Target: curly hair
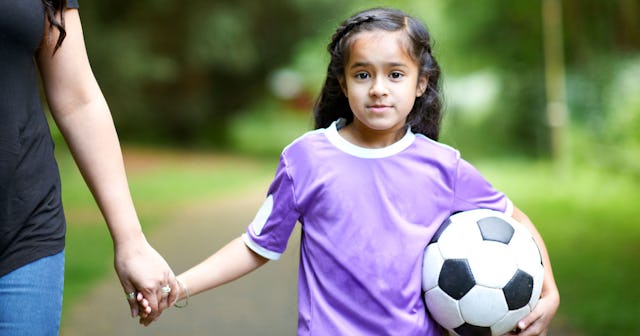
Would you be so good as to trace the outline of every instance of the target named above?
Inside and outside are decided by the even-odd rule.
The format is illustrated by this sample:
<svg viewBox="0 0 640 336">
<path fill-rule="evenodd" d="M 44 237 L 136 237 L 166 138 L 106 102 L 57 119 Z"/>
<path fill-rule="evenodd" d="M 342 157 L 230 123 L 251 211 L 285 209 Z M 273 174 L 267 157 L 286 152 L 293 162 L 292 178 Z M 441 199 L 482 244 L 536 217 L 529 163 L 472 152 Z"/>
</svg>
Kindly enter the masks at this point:
<svg viewBox="0 0 640 336">
<path fill-rule="evenodd" d="M 54 53 L 58 50 L 66 36 L 64 17 L 64 15 L 60 15 L 60 20 L 57 19 L 56 14 L 58 13 L 62 13 L 66 5 L 66 0 L 42 0 L 46 16 L 49 22 L 49 29 L 54 27 L 59 30 L 60 33 L 56 42 Z"/>
<path fill-rule="evenodd" d="M 357 13 L 343 22 L 336 30 L 327 49 L 331 56 L 324 85 L 314 107 L 314 116 L 315 128 L 326 128 L 334 121 L 340 118 L 345 118 L 349 124 L 354 118 L 347 99 L 340 86 L 340 79 L 344 77 L 344 68 L 349 56 L 349 47 L 358 33 L 367 31 L 382 30 L 391 32 L 400 31 L 405 31 L 408 39 L 408 53 L 419 66 L 419 76 L 426 76 L 428 80 L 428 86 L 424 94 L 416 98 L 413 108 L 407 117 L 407 125 L 411 127 L 413 132 L 420 133 L 434 140 L 438 140 L 442 115 L 442 101 L 440 95 L 440 67 L 432 54 L 431 39 L 430 35 L 423 23 L 400 10 L 388 8 L 374 8 Z"/>
</svg>

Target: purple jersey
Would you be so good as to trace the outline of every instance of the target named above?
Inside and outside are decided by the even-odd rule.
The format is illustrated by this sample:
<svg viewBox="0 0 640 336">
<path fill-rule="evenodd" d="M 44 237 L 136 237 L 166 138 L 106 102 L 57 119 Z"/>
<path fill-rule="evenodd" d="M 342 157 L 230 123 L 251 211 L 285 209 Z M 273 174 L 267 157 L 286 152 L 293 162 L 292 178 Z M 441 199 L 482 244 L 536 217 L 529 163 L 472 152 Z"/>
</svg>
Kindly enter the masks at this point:
<svg viewBox="0 0 640 336">
<path fill-rule="evenodd" d="M 511 213 L 512 205 L 504 194 L 497 191 L 468 163 L 452 148 L 408 131 L 402 139 L 388 147 L 377 149 L 362 148 L 349 143 L 338 134 L 340 123 L 336 122 L 326 129 L 315 130 L 304 135 L 285 148 L 265 202 L 243 236 L 248 247 L 266 258 L 277 260 L 284 251 L 296 222 L 302 223 L 298 297 L 299 305 L 298 335 L 440 335 L 437 324 L 427 316 L 421 293 L 422 261 L 425 247 L 440 224 L 454 212 L 480 208 L 486 208 Z"/>
</svg>

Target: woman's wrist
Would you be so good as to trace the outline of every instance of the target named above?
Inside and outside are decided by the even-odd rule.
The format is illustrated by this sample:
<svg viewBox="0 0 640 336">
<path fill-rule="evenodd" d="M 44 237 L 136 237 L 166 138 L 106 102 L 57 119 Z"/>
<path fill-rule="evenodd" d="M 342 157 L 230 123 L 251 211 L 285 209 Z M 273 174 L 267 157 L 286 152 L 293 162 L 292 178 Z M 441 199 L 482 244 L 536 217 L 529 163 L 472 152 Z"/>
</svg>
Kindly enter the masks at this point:
<svg viewBox="0 0 640 336">
<path fill-rule="evenodd" d="M 136 220 L 136 225 L 131 225 L 128 227 L 124 227 L 115 228 L 111 227 L 111 234 L 114 245 L 115 248 L 122 247 L 132 246 L 139 247 L 147 244 L 147 241 L 139 223 Z"/>
</svg>

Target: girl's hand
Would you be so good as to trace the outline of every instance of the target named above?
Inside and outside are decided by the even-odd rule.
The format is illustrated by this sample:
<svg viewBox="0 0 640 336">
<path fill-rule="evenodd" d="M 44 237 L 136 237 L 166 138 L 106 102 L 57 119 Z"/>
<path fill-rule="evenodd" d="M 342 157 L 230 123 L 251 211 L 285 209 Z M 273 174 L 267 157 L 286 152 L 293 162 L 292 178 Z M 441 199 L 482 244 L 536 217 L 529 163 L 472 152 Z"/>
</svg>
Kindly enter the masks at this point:
<svg viewBox="0 0 640 336">
<path fill-rule="evenodd" d="M 136 299 L 138 303 L 139 315 L 141 319 L 145 319 L 149 317 L 152 311 L 149 302 L 142 294 L 143 293 L 138 293 Z"/>
<path fill-rule="evenodd" d="M 555 294 L 548 294 L 541 297 L 533 311 L 518 323 L 519 332 L 511 335 L 526 336 L 539 335 L 546 336 L 549 326 L 549 325 L 557 310 L 559 305 L 559 295 Z"/>
<path fill-rule="evenodd" d="M 141 294 L 143 293 L 138 293 L 136 299 L 138 305 L 139 315 L 138 313 L 139 319 L 139 323 L 147 326 L 151 323 L 157 319 L 151 317 L 152 309 L 150 305 L 148 300 Z"/>
<path fill-rule="evenodd" d="M 560 301 L 559 291 L 556 285 L 547 250 L 541 236 L 529 218 L 518 208 L 514 207 L 513 217 L 531 231 L 539 247 L 545 269 L 544 277 L 541 296 L 534 310 L 518 323 L 518 327 L 519 331 L 517 335 L 527 336 L 536 335 L 546 335 L 548 327 L 558 308 Z"/>
</svg>

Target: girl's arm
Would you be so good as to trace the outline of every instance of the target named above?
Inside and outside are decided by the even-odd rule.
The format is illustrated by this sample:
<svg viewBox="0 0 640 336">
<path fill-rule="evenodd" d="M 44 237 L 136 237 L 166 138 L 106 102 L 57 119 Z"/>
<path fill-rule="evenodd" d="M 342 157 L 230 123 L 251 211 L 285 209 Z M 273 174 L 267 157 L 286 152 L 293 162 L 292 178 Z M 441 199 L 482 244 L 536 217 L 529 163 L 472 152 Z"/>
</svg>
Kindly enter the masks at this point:
<svg viewBox="0 0 640 336">
<path fill-rule="evenodd" d="M 176 301 L 187 299 L 191 296 L 223 285 L 239 278 L 258 268 L 268 262 L 269 260 L 257 254 L 247 247 L 241 236 L 230 242 L 205 260 L 176 277 L 180 280 L 184 288 L 181 287 Z M 140 305 L 140 323 L 146 326 L 153 322 L 158 316 L 156 315 L 152 316 L 152 311 L 146 298 L 142 295 L 138 295 L 137 299 Z"/>
<path fill-rule="evenodd" d="M 118 139 L 108 106 L 92 73 L 85 48 L 78 10 L 69 8 L 65 13 L 66 38 L 57 52 L 53 55 L 54 46 L 59 34 L 57 29 L 50 28 L 47 21 L 45 28 L 46 32 L 37 55 L 37 61 L 51 114 L 64 137 L 80 170 L 104 217 L 114 244 L 115 268 L 125 292 L 140 291 L 148 298 L 154 313 L 160 311 L 174 301 L 179 288 L 172 272 L 165 260 L 149 245 L 143 233 L 131 198 Z M 163 299 L 161 288 L 168 284 L 172 289 L 169 298 Z M 137 301 L 129 300 L 132 316 L 138 315 Z"/>
<path fill-rule="evenodd" d="M 540 250 L 545 271 L 542 289 L 540 298 L 536 306 L 532 312 L 519 322 L 518 327 L 522 331 L 517 335 L 521 336 L 538 335 L 545 335 L 550 323 L 558 308 L 560 300 L 558 291 L 553 274 L 549 256 L 545 245 L 541 236 L 529 218 L 519 209 L 514 207 L 513 218 L 527 227 L 532 234 Z"/>
<path fill-rule="evenodd" d="M 265 264 L 268 260 L 249 249 L 246 245 L 241 237 L 238 237 L 209 257 L 200 263 L 181 274 L 178 277 L 185 285 L 189 290 L 190 294 L 194 295 L 202 292 L 222 285 L 237 279 L 247 274 Z M 186 294 L 181 290 L 178 296 L 180 299 L 184 299 Z"/>
</svg>

